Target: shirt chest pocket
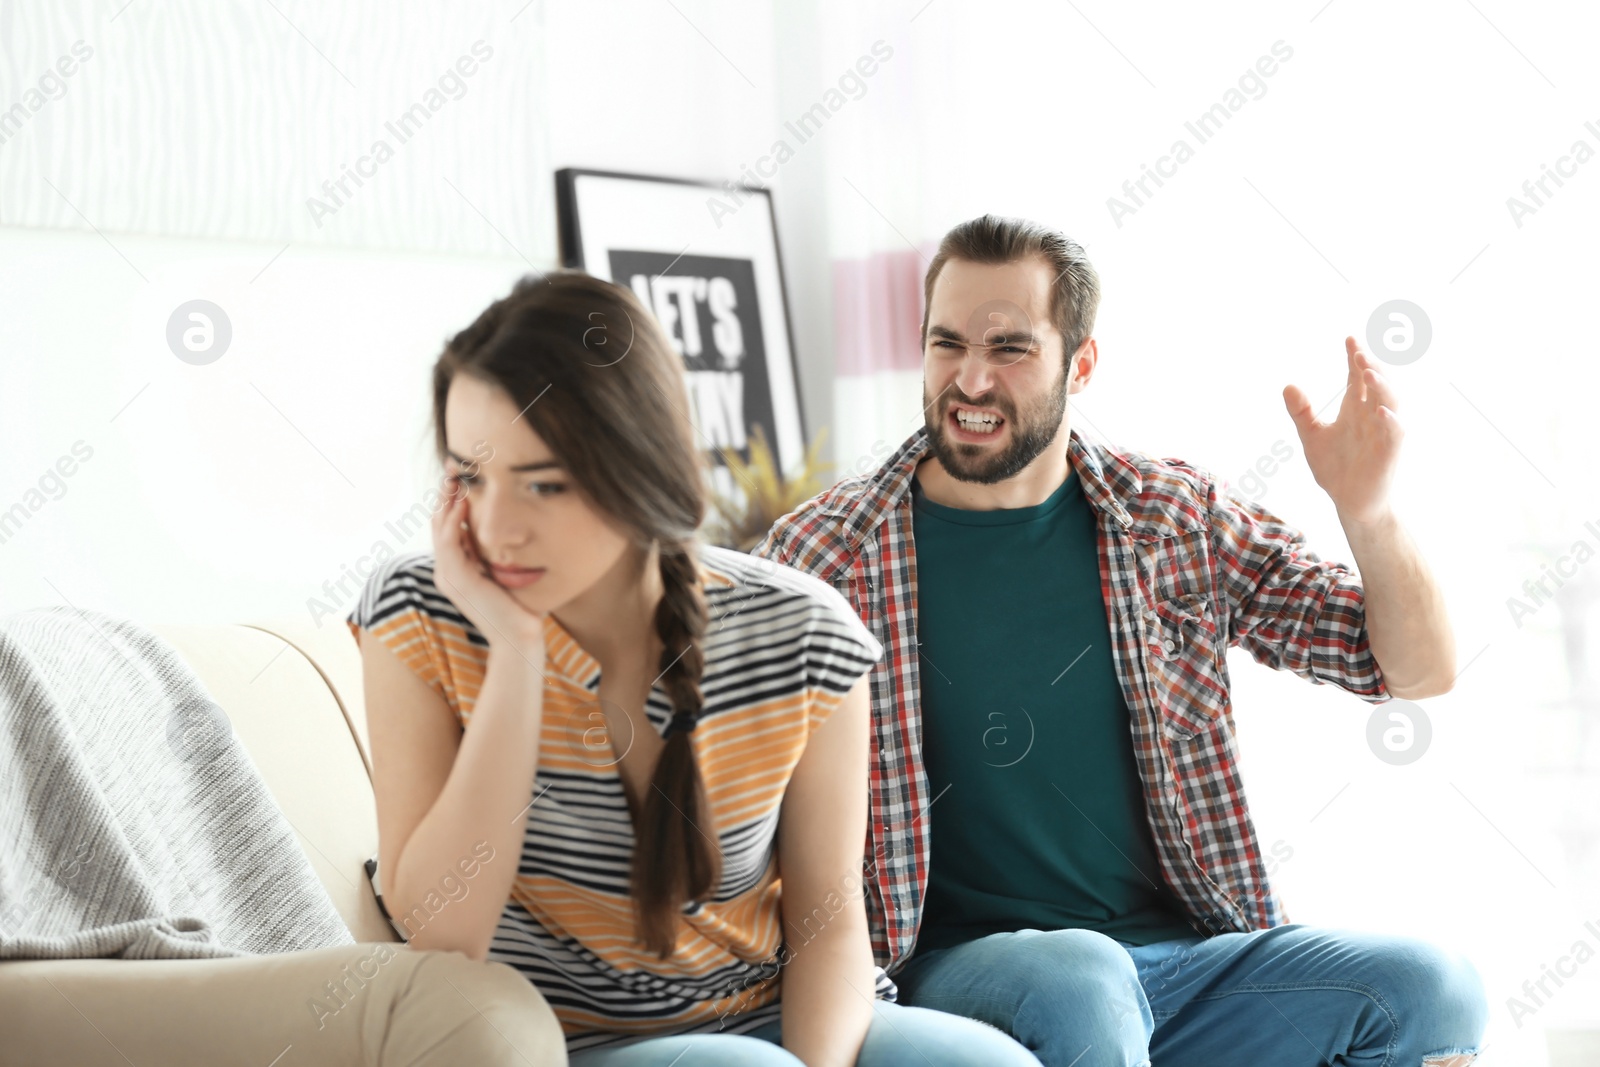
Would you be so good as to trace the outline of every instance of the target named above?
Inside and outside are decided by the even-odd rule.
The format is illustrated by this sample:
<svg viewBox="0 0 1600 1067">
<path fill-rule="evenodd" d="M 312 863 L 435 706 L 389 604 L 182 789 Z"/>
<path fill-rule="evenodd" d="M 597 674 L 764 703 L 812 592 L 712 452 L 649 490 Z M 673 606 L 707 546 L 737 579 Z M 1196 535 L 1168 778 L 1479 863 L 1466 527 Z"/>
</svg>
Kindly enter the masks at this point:
<svg viewBox="0 0 1600 1067">
<path fill-rule="evenodd" d="M 850 573 L 834 582 L 835 587 L 857 613 L 868 629 L 881 641 L 887 641 L 882 632 L 877 600 L 879 580 L 873 578 L 869 565 L 859 564 Z"/>
<path fill-rule="evenodd" d="M 1170 737 L 1187 740 L 1208 729 L 1228 705 L 1228 686 L 1219 631 L 1209 599 L 1202 594 L 1186 594 L 1153 601 L 1144 609 L 1144 657 L 1164 729 Z"/>
</svg>

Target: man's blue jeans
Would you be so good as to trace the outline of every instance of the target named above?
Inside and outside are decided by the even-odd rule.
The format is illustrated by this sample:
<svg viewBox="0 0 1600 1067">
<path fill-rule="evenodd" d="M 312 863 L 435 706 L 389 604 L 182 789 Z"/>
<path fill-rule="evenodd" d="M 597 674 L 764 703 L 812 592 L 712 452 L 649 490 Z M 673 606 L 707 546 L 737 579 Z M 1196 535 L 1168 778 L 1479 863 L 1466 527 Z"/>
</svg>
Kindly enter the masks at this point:
<svg viewBox="0 0 1600 1067">
<path fill-rule="evenodd" d="M 989 1023 L 1012 1035 L 1047 1067 L 1344 1067 L 1461 1067 L 1474 1061 L 1489 1011 L 1480 978 L 1470 962 L 1418 940 L 1291 925 L 1260 931 L 1190 938 L 1136 947 L 1087 930 L 1005 932 L 913 956 L 895 975 L 900 1003 L 960 1014 Z"/>
</svg>

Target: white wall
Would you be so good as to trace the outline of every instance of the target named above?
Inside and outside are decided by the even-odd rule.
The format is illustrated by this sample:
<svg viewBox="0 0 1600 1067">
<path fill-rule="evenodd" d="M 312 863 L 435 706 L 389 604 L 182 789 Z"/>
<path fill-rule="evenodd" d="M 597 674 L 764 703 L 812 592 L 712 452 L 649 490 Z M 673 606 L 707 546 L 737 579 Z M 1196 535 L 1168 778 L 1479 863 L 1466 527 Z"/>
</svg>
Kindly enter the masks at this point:
<svg viewBox="0 0 1600 1067">
<path fill-rule="evenodd" d="M 0 510 L 13 514 L 0 539 L 0 613 L 63 602 L 151 621 L 231 621 L 300 612 L 327 625 L 349 608 L 367 558 L 429 545 L 426 525 L 396 526 L 432 483 L 426 374 L 444 341 L 527 270 L 556 264 L 552 170 L 567 165 L 713 178 L 737 175 L 746 131 L 773 125 L 775 54 L 770 14 L 731 3 L 543 5 L 518 3 L 410 7 L 394 33 L 377 33 L 378 8 L 281 4 L 286 20 L 264 6 L 105 9 L 11 5 L 0 106 L 12 104 L 80 38 L 94 52 L 0 149 Z M 480 38 L 494 54 L 395 156 L 317 227 L 304 202 L 369 148 L 372 140 Z M 191 366 L 166 345 L 167 319 L 180 304 L 199 297 L 221 306 L 232 325 L 231 348 L 213 364 Z M 58 482 L 51 472 L 75 447 L 91 456 Z"/>
</svg>

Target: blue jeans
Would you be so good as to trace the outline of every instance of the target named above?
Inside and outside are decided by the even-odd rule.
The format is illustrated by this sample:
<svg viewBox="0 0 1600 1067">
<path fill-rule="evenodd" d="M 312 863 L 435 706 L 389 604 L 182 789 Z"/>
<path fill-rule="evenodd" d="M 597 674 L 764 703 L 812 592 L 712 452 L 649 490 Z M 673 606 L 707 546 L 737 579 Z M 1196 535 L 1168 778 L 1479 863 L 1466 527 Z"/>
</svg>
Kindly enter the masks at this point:
<svg viewBox="0 0 1600 1067">
<path fill-rule="evenodd" d="M 982 1019 L 1012 1035 L 1047 1067 L 1344 1067 L 1460 1067 L 1473 1061 L 1489 1013 L 1481 980 L 1470 962 L 1414 939 L 1321 929 L 1292 924 L 1262 931 L 1180 939 L 1136 947 L 1087 930 L 1005 932 L 913 956 L 894 976 L 901 1002 Z"/>
<path fill-rule="evenodd" d="M 856 1061 L 857 1067 L 897 1067 L 905 1065 L 940 1067 L 1039 1067 L 1039 1061 L 1018 1043 L 996 1028 L 956 1015 L 876 999 L 870 1027 Z M 781 1047 L 781 1020 L 776 1020 L 746 1034 L 694 1034 L 649 1038 L 613 1049 L 601 1048 L 570 1053 L 568 1067 L 803 1067 L 800 1059 Z"/>
</svg>

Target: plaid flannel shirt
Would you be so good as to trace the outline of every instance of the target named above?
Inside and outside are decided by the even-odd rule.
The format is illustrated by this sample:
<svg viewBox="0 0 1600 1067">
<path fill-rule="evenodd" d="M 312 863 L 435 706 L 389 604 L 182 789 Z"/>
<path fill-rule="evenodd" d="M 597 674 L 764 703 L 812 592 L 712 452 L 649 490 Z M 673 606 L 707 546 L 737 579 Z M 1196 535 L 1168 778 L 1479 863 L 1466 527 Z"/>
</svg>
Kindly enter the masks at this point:
<svg viewBox="0 0 1600 1067">
<path fill-rule="evenodd" d="M 1374 703 L 1390 699 L 1378 664 L 1370 653 L 1360 577 L 1343 564 L 1323 561 L 1307 547 L 1302 534 L 1191 463 L 1107 447 L 1070 430 L 1069 457 L 1099 518 L 1099 566 L 1115 668 L 1129 712 L 1133 745 L 1162 874 L 1202 935 L 1267 928 L 1289 921 L 1271 887 L 1239 776 L 1226 650 L 1240 644 L 1258 661 L 1325 685 L 1331 683 Z M 847 478 L 779 520 L 754 553 L 813 574 L 841 591 L 886 649 L 870 676 L 874 729 L 864 884 L 874 957 L 891 974 L 913 951 L 928 874 L 930 808 L 935 799 L 922 762 L 911 477 L 929 447 L 923 427 L 875 472 Z"/>
</svg>

